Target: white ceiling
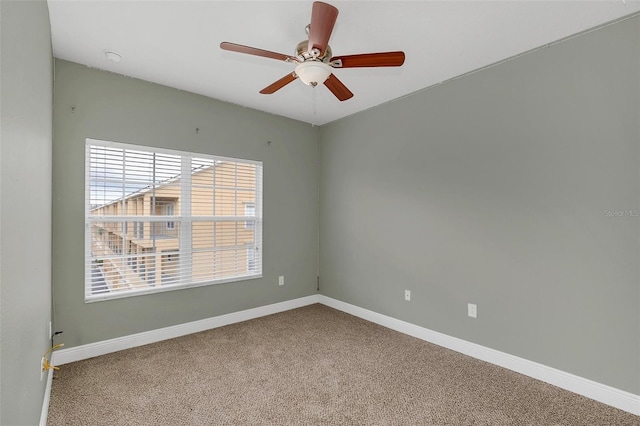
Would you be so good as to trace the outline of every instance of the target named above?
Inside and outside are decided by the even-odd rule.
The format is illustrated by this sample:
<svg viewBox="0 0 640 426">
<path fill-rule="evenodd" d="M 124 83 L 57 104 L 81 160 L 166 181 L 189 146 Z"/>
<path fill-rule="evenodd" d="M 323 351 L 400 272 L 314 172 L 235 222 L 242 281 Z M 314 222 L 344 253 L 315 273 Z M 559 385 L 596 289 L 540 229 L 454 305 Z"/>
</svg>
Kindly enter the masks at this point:
<svg viewBox="0 0 640 426">
<path fill-rule="evenodd" d="M 50 13 L 54 57 L 176 88 L 317 125 L 321 125 L 392 100 L 463 74 L 639 11 L 640 0 L 578 1 L 328 1 L 340 10 L 330 41 L 334 56 L 385 51 L 403 50 L 406 54 L 405 64 L 399 68 L 373 68 L 338 69 L 333 72 L 355 94 L 352 99 L 340 103 L 323 85 L 314 89 L 296 80 L 273 95 L 260 95 L 260 90 L 293 70 L 294 65 L 276 60 L 224 51 L 219 48 L 220 42 L 227 41 L 294 56 L 295 45 L 306 38 L 304 29 L 310 20 L 312 1 L 185 1 L 48 0 Z M 121 63 L 113 63 L 105 59 L 104 50 L 114 50 L 122 56 Z"/>
</svg>

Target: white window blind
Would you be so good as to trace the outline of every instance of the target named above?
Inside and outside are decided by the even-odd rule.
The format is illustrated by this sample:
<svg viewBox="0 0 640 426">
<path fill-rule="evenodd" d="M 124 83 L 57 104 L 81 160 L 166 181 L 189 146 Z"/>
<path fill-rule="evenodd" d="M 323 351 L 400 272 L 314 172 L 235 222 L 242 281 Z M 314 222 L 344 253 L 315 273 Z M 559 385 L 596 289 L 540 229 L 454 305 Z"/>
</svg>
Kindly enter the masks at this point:
<svg viewBox="0 0 640 426">
<path fill-rule="evenodd" d="M 85 302 L 260 277 L 262 273 L 262 162 L 228 158 L 86 139 Z"/>
</svg>

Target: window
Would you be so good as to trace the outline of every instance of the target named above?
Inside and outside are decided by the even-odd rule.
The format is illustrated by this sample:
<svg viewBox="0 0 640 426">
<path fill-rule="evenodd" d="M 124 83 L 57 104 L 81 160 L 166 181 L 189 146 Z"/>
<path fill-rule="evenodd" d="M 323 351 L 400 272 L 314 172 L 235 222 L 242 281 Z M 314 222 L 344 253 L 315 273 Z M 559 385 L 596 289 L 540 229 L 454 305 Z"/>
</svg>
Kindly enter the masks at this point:
<svg viewBox="0 0 640 426">
<path fill-rule="evenodd" d="M 261 277 L 262 271 L 262 162 L 221 157 L 86 139 L 85 302 Z"/>
<path fill-rule="evenodd" d="M 244 216 L 248 218 L 251 218 L 251 220 L 247 220 L 243 223 L 245 223 L 245 229 L 254 229 L 255 225 L 255 220 L 254 220 L 256 212 L 255 204 L 251 203 L 245 203 L 244 206 Z"/>
<path fill-rule="evenodd" d="M 254 271 L 256 267 L 256 251 L 254 247 L 252 246 L 248 246 L 246 250 L 247 262 L 247 270 L 250 271 Z"/>
<path fill-rule="evenodd" d="M 166 204 L 164 210 L 165 208 L 164 214 L 168 216 L 173 216 L 175 213 L 175 204 L 170 202 Z M 166 223 L 167 229 L 171 230 L 175 229 L 175 222 L 173 221 L 169 221 L 167 222 Z"/>
</svg>

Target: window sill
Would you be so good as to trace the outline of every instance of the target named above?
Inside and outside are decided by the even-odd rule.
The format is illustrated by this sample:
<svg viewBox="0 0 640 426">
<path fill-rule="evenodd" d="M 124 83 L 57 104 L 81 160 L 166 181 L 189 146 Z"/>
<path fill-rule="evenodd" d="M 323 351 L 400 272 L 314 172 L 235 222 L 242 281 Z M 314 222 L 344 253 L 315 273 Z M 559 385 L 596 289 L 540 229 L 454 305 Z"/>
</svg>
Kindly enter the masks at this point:
<svg viewBox="0 0 640 426">
<path fill-rule="evenodd" d="M 144 289 L 123 291 L 86 296 L 85 299 L 85 303 L 91 303 L 132 297 L 171 291 L 188 289 L 242 281 L 246 281 L 263 278 L 262 274 L 257 275 L 249 275 L 243 276 L 191 284 L 189 285 L 167 285 Z"/>
</svg>

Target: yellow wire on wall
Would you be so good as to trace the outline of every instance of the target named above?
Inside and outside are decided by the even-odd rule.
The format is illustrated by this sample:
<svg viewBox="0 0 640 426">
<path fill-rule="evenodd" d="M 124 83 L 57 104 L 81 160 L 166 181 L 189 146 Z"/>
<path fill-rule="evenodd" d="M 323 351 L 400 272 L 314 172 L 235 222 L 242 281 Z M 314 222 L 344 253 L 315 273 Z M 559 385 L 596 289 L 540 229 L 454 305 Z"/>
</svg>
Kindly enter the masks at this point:
<svg viewBox="0 0 640 426">
<path fill-rule="evenodd" d="M 43 372 L 51 369 L 54 370 L 59 370 L 59 367 L 52 365 L 47 357 L 47 355 L 51 353 L 55 350 L 65 345 L 61 343 L 52 347 L 42 355 L 42 370 Z"/>
</svg>

